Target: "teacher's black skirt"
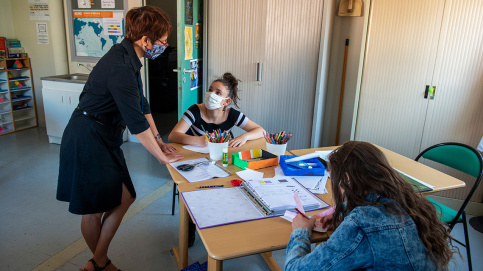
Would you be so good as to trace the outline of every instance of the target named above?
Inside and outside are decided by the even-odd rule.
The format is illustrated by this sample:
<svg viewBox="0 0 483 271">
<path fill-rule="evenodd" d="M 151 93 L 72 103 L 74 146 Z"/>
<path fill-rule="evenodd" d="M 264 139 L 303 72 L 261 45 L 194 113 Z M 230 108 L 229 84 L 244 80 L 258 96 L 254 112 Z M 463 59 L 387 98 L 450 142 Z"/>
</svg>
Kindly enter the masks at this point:
<svg viewBox="0 0 483 271">
<path fill-rule="evenodd" d="M 69 202 L 69 212 L 76 214 L 90 214 L 106 212 L 120 205 L 122 193 L 122 184 L 124 183 L 132 196 L 137 196 L 127 168 L 123 153 L 120 147 L 122 143 L 122 128 L 103 125 L 75 110 L 63 134 L 60 151 L 60 162 L 57 193 L 57 200 Z"/>
</svg>

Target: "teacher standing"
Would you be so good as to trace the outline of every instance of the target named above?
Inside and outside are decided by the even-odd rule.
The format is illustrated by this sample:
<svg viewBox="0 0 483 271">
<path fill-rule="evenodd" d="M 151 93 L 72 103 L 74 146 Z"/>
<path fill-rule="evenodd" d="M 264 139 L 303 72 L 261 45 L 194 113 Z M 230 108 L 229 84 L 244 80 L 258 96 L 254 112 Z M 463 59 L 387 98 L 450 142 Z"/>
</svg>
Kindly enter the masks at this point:
<svg viewBox="0 0 483 271">
<path fill-rule="evenodd" d="M 57 195 L 57 200 L 70 202 L 68 210 L 72 213 L 82 215 L 81 230 L 84 238 L 94 256 L 84 265 L 84 270 L 90 271 L 107 270 L 118 270 L 107 256 L 109 246 L 126 212 L 135 199 L 136 193 L 126 165 L 123 153 L 120 147 L 123 142 L 123 132 L 126 127 L 134 134 L 145 148 L 162 164 L 164 164 L 184 158 L 175 148 L 164 143 L 161 138 L 154 123 L 147 100 L 143 96 L 140 70 L 142 57 L 153 59 L 160 55 L 168 45 L 166 40 L 172 29 L 168 15 L 159 8 L 151 6 L 130 9 L 126 16 L 124 40 L 119 44 L 114 45 L 107 54 L 102 57 L 92 71 L 80 96 L 79 105 L 72 115 L 62 137 Z"/>
</svg>

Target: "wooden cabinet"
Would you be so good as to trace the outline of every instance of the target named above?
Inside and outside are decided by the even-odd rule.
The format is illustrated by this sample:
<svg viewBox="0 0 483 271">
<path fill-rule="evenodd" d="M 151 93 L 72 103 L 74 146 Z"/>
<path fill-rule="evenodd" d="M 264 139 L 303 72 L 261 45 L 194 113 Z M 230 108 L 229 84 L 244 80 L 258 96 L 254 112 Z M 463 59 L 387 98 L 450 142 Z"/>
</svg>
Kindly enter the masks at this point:
<svg viewBox="0 0 483 271">
<path fill-rule="evenodd" d="M 307 1 L 271 0 L 256 0 L 238 1 L 210 0 L 208 7 L 208 21 L 207 76 L 209 85 L 214 78 L 221 76 L 226 72 L 230 72 L 241 81 L 239 85 L 240 109 L 247 117 L 263 127 L 269 133 L 279 132 L 284 130 L 293 132 L 293 138 L 288 144 L 288 149 L 301 149 L 310 147 L 314 112 L 314 100 L 319 100 L 316 94 L 320 47 L 324 39 L 321 33 L 325 17 L 324 6 L 328 1 L 313 0 Z"/>
<path fill-rule="evenodd" d="M 42 89 L 44 108 L 47 132 L 49 139 L 49 143 L 53 143 L 60 144 L 63 132 L 74 110 L 77 106 L 79 102 L 79 97 L 84 87 L 84 83 L 78 82 L 74 82 L 70 83 L 68 82 L 47 80 L 43 77 L 42 84 Z"/>
<path fill-rule="evenodd" d="M 356 140 L 368 141 L 414 159 L 419 152 L 434 144 L 451 141 L 464 143 L 476 147 L 483 133 L 483 115 L 481 111 L 483 98 L 483 46 L 483 16 L 483 6 L 480 1 L 432 0 L 425 1 L 413 0 L 404 1 L 390 0 L 371 0 L 371 6 L 365 56 L 355 136 Z M 467 191 L 461 191 L 453 197 L 463 198 Z M 481 199 L 483 195 L 482 189 L 475 196 Z M 469 179 L 458 175 L 461 180 Z M 472 187 L 469 182 L 466 187 Z"/>
<path fill-rule="evenodd" d="M 37 126 L 37 118 L 35 104 L 35 95 L 32 82 L 32 75 L 30 62 L 30 58 L 15 58 L 13 59 L 0 59 L 0 135 Z"/>
</svg>

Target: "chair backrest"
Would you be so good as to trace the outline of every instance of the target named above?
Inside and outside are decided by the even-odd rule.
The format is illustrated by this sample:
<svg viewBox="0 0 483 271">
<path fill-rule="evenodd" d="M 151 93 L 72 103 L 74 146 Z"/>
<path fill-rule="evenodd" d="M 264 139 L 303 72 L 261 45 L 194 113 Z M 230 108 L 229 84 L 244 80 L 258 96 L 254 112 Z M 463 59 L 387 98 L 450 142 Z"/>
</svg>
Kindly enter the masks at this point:
<svg viewBox="0 0 483 271">
<path fill-rule="evenodd" d="M 414 159 L 417 161 L 422 157 L 439 163 L 453 168 L 460 171 L 468 174 L 476 178 L 476 180 L 456 216 L 455 221 L 461 215 L 478 186 L 483 176 L 483 158 L 481 153 L 472 147 L 465 144 L 452 142 L 442 143 L 434 145 L 424 150 Z"/>
</svg>

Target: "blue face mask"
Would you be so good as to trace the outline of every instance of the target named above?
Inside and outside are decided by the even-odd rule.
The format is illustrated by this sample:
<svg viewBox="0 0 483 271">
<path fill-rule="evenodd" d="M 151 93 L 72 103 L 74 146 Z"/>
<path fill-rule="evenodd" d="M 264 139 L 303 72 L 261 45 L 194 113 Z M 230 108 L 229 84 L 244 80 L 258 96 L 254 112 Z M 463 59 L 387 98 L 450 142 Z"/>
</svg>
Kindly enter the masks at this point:
<svg viewBox="0 0 483 271">
<path fill-rule="evenodd" d="M 144 53 L 144 57 L 149 59 L 153 60 L 163 53 L 167 47 L 168 46 L 158 44 L 154 44 L 153 49 L 150 50 L 146 48 Z"/>
</svg>

